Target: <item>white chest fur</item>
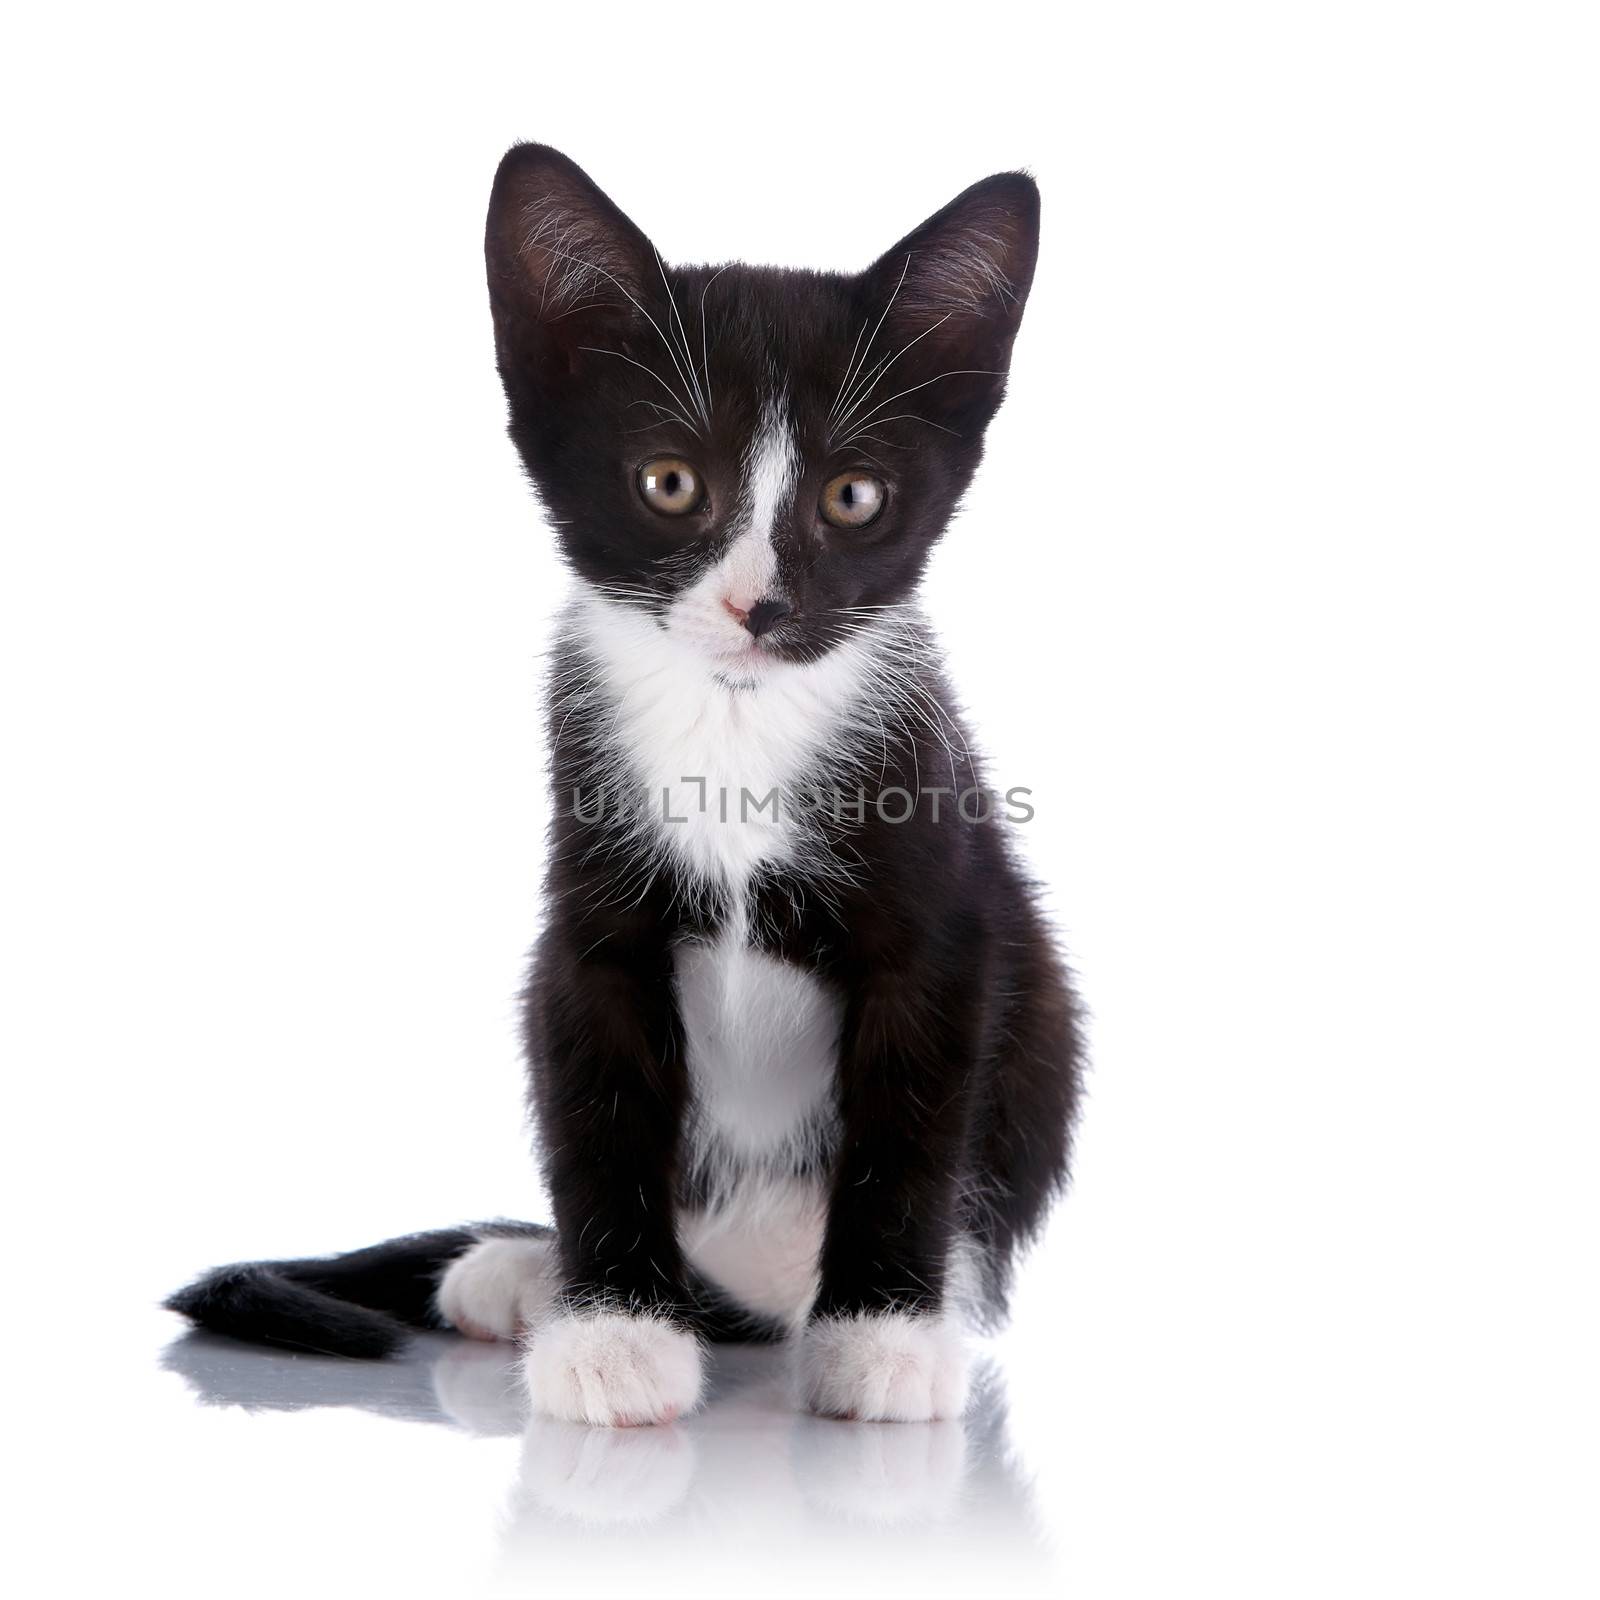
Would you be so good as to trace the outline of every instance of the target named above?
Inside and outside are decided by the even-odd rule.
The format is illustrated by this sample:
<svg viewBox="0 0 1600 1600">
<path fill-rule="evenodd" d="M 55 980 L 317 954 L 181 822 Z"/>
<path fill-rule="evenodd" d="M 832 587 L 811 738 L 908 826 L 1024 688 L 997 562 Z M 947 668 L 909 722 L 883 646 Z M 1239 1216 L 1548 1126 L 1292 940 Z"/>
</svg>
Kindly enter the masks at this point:
<svg viewBox="0 0 1600 1600">
<path fill-rule="evenodd" d="M 863 740 L 863 726 L 882 727 L 868 697 L 874 662 L 874 641 L 865 634 L 808 665 L 773 662 L 743 681 L 710 657 L 676 607 L 667 627 L 635 608 L 586 593 L 569 616 L 595 674 L 583 692 L 586 715 L 602 722 L 603 744 L 619 769 L 604 776 L 639 796 L 641 821 L 653 849 L 661 850 L 690 882 L 739 891 L 762 866 L 797 860 L 806 841 L 806 819 L 793 802 L 798 787 L 838 782 Z"/>
</svg>

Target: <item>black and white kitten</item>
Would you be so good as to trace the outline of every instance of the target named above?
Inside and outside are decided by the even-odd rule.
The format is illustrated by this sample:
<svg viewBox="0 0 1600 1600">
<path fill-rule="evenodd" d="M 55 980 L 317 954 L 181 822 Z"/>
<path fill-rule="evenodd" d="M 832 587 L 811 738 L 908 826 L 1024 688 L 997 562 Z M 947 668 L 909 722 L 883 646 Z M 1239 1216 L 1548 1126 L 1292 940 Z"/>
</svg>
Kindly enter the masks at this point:
<svg viewBox="0 0 1600 1600">
<path fill-rule="evenodd" d="M 1068 982 L 972 754 L 914 595 L 926 561 L 977 467 L 1035 266 L 1039 197 L 1029 177 L 1002 173 L 969 188 L 858 276 L 730 266 L 672 268 L 578 167 L 551 148 L 521 145 L 499 167 L 487 223 L 488 281 L 512 436 L 578 581 L 561 626 L 547 715 L 556 798 L 543 930 L 525 997 L 526 1044 L 555 1228 L 503 1223 L 412 1237 L 340 1257 L 220 1268 L 168 1302 L 202 1324 L 245 1337 L 366 1356 L 391 1351 L 408 1323 L 524 1341 L 531 1401 L 546 1414 L 597 1424 L 661 1422 L 693 1408 L 702 1393 L 702 1339 L 794 1337 L 805 1404 L 833 1416 L 914 1420 L 958 1415 L 966 1394 L 962 1322 L 1001 1314 L 1011 1261 L 1064 1181 L 1080 1071 L 1079 1019 Z"/>
</svg>

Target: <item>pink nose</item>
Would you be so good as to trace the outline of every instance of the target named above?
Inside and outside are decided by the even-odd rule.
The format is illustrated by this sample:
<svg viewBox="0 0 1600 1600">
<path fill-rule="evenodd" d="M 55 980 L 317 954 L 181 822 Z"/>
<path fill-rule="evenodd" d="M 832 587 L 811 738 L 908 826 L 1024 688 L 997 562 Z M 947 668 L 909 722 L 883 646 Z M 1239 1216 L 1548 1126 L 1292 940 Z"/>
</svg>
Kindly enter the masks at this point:
<svg viewBox="0 0 1600 1600">
<path fill-rule="evenodd" d="M 766 598 L 757 601 L 747 609 L 737 606 L 732 600 L 724 598 L 723 605 L 741 626 L 757 638 L 772 630 L 792 614 L 792 609 L 786 601 L 780 599 Z"/>
</svg>

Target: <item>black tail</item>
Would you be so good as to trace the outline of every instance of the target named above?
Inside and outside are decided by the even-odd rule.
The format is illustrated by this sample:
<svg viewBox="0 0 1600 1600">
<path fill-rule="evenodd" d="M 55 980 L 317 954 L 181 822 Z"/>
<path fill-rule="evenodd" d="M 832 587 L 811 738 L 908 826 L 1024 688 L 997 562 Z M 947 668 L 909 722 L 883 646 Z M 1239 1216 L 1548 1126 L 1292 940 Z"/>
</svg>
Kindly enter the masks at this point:
<svg viewBox="0 0 1600 1600">
<path fill-rule="evenodd" d="M 410 1235 L 333 1257 L 237 1264 L 215 1269 L 169 1297 L 163 1304 L 206 1329 L 244 1340 L 327 1354 L 372 1359 L 393 1355 L 406 1341 L 410 1329 L 443 1329 L 433 1301 L 441 1276 L 448 1264 L 482 1239 L 499 1236 L 547 1236 L 551 1230 L 540 1225 L 501 1222 Z"/>
</svg>

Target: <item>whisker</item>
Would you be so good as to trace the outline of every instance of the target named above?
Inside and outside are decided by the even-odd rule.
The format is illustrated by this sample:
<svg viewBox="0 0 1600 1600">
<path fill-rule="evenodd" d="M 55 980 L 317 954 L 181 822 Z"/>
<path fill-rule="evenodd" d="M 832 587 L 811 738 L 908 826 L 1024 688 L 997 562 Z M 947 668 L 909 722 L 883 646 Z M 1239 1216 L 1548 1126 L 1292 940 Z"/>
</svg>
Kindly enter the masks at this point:
<svg viewBox="0 0 1600 1600">
<path fill-rule="evenodd" d="M 700 315 L 702 327 L 702 368 L 705 378 L 708 407 L 714 409 L 714 402 L 712 396 L 712 386 L 709 371 L 707 344 L 706 296 L 710 288 L 724 272 L 728 270 L 729 263 L 718 269 L 703 287 L 700 303 Z"/>
<path fill-rule="evenodd" d="M 859 352 L 862 340 L 865 335 L 870 317 L 869 313 L 869 318 L 863 322 L 852 350 L 852 354 L 829 414 L 830 421 L 836 412 L 855 365 L 856 357 Z"/>
<path fill-rule="evenodd" d="M 842 428 L 868 398 L 890 366 L 916 344 L 943 325 L 953 313 L 948 313 L 923 330 L 905 344 L 896 354 L 883 364 L 869 385 L 854 396 L 847 410 L 837 419 L 836 426 Z"/>
<path fill-rule="evenodd" d="M 1002 372 L 991 369 L 952 369 L 886 398 L 861 416 L 859 420 L 863 425 L 869 421 L 887 406 L 950 376 L 972 375 L 1005 376 Z"/>
<path fill-rule="evenodd" d="M 647 308 L 636 298 L 622 282 L 604 268 L 575 255 L 557 248 L 554 244 L 544 242 L 535 235 L 528 240 L 528 247 L 541 249 L 559 259 L 567 261 L 589 272 L 595 273 L 604 277 L 616 287 L 650 324 L 668 350 L 669 355 L 677 367 L 677 358 L 671 343 Z M 681 398 L 657 375 L 652 373 L 677 399 Z M 695 409 L 686 403 L 685 410 Z M 542 297 L 541 302 L 541 312 L 544 304 Z M 621 354 L 618 352 L 606 352 L 604 353 Z M 545 289 L 548 291 L 548 280 Z M 644 368 L 643 370 L 649 371 L 652 369 Z M 682 373 L 680 368 L 680 378 Z"/>
<path fill-rule="evenodd" d="M 688 346 L 686 335 L 671 286 L 660 255 L 655 252 L 656 261 L 663 284 L 668 296 L 670 312 L 669 329 L 676 322 L 680 343 L 688 370 L 686 380 L 692 387 L 702 421 L 710 425 L 704 397 Z M 669 354 L 673 355 L 674 365 L 679 365 L 669 343 Z M 684 373 L 680 367 L 680 377 Z"/>
<path fill-rule="evenodd" d="M 871 425 L 876 427 L 899 421 L 917 421 L 957 438 L 961 437 L 958 431 L 937 423 L 916 413 L 906 413 L 878 419 Z M 830 446 L 836 450 L 842 450 L 854 440 L 865 438 L 892 448 L 897 448 L 869 433 L 858 431 L 852 433 L 837 445 Z"/>
<path fill-rule="evenodd" d="M 871 352 L 872 346 L 898 295 L 907 275 L 912 255 L 908 253 L 900 278 L 885 307 L 861 356 L 861 362 L 864 364 Z M 845 382 L 849 382 L 849 374 Z"/>
<path fill-rule="evenodd" d="M 694 432 L 692 423 L 678 411 L 648 399 L 642 398 L 631 401 L 625 409 L 631 409 L 637 406 L 648 406 L 663 416 L 679 423 Z M 629 431 L 644 431 L 643 428 Z M 662 424 L 651 424 L 656 427 Z"/>
<path fill-rule="evenodd" d="M 597 347 L 582 346 L 578 348 L 586 352 L 611 355 L 623 360 L 651 376 L 677 401 L 681 398 L 655 370 L 623 352 Z M 697 427 L 680 415 L 679 419 L 697 437 L 703 437 Z"/>
</svg>

